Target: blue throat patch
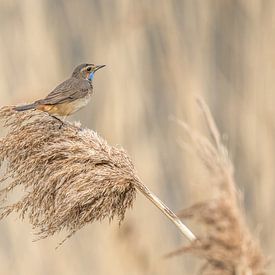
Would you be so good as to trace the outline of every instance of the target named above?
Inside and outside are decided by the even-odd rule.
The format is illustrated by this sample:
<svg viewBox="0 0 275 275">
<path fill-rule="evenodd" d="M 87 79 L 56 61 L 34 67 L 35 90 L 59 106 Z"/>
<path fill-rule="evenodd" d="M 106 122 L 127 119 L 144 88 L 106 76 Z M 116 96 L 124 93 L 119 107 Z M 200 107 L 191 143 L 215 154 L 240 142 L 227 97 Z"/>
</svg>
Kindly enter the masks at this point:
<svg viewBox="0 0 275 275">
<path fill-rule="evenodd" d="M 91 72 L 89 75 L 89 76 L 88 80 L 92 81 L 94 77 L 94 72 Z"/>
</svg>

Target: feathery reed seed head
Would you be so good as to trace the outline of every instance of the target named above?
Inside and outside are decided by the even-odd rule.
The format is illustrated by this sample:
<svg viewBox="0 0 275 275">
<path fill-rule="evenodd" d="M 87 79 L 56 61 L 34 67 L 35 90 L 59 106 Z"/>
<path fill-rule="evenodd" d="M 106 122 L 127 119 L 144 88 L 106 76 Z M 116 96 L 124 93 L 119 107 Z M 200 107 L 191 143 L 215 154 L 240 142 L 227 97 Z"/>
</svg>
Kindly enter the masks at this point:
<svg viewBox="0 0 275 275">
<path fill-rule="evenodd" d="M 111 146 L 94 131 L 87 129 L 83 129 L 74 124 L 67 123 L 59 130 L 60 123 L 46 114 L 38 111 L 18 112 L 14 111 L 12 107 L 2 107 L 0 111 L 0 118 L 4 123 L 4 127 L 8 129 L 8 133 L 0 139 L 0 164 L 5 169 L 5 173 L 0 182 L 5 184 L 0 193 L 2 201 L 6 201 L 6 197 L 16 186 L 21 186 L 24 191 L 18 202 L 1 207 L 0 220 L 12 212 L 19 212 L 22 219 L 28 218 L 40 240 L 64 229 L 68 231 L 68 237 L 88 223 L 106 218 L 111 220 L 116 216 L 120 222 L 124 219 L 126 209 L 132 206 L 136 193 L 134 186 L 139 181 L 131 160 L 123 149 Z"/>
<path fill-rule="evenodd" d="M 211 136 L 212 140 L 198 133 L 192 129 L 184 122 L 179 122 L 191 140 L 191 144 L 188 148 L 194 151 L 198 158 L 204 165 L 209 176 L 205 181 L 212 182 L 212 191 L 216 195 L 207 201 L 199 202 L 184 210 L 179 213 L 180 218 L 188 218 L 196 220 L 204 226 L 203 234 L 199 235 L 197 240 L 186 247 L 184 247 L 170 254 L 171 255 L 179 254 L 181 252 L 187 252 L 192 253 L 206 260 L 199 273 L 203 275 L 222 275 L 247 274 L 262 275 L 267 273 L 265 269 L 267 261 L 261 250 L 259 243 L 250 232 L 240 205 L 237 187 L 234 178 L 234 167 L 228 155 L 227 148 L 222 144 L 221 137 L 214 120 L 208 107 L 200 97 L 198 103 L 204 117 Z"/>
</svg>

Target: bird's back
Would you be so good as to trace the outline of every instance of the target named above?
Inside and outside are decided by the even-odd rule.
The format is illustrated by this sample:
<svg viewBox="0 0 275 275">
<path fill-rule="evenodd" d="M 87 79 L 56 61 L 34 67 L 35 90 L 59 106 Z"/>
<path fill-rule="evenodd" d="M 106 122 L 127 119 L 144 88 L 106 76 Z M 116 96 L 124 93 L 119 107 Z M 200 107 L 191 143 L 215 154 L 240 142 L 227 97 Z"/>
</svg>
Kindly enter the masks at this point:
<svg viewBox="0 0 275 275">
<path fill-rule="evenodd" d="M 37 102 L 39 104 L 46 104 L 50 105 L 55 104 L 59 104 L 72 101 L 79 100 L 86 97 L 87 96 L 91 95 L 93 91 L 92 83 L 89 81 L 84 79 L 80 79 L 73 77 L 71 77 L 60 84 L 50 93 L 49 93 L 47 97 Z"/>
</svg>

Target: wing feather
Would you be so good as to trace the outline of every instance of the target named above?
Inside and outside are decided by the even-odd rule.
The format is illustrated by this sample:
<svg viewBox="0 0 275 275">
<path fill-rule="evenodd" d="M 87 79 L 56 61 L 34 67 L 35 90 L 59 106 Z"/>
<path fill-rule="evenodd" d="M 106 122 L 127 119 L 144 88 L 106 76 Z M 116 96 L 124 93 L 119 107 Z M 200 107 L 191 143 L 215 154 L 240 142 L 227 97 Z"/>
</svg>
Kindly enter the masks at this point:
<svg viewBox="0 0 275 275">
<path fill-rule="evenodd" d="M 53 105 L 67 102 L 71 102 L 77 99 L 85 97 L 89 92 L 92 92 L 92 87 L 88 80 L 73 78 L 71 78 L 67 80 L 58 85 L 52 92 L 48 94 L 48 96 L 44 99 L 37 101 L 38 105 L 39 104 Z"/>
</svg>

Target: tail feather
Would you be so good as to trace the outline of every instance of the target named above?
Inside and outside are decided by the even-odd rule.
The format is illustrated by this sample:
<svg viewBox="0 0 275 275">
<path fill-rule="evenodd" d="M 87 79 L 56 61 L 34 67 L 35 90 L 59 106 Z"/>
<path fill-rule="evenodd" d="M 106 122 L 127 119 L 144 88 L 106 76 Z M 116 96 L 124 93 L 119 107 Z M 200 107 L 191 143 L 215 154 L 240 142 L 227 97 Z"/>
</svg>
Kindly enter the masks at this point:
<svg viewBox="0 0 275 275">
<path fill-rule="evenodd" d="M 30 104 L 20 106 L 16 106 L 14 109 L 14 110 L 19 111 L 24 111 L 34 109 L 36 108 L 36 104 L 34 103 Z"/>
</svg>

